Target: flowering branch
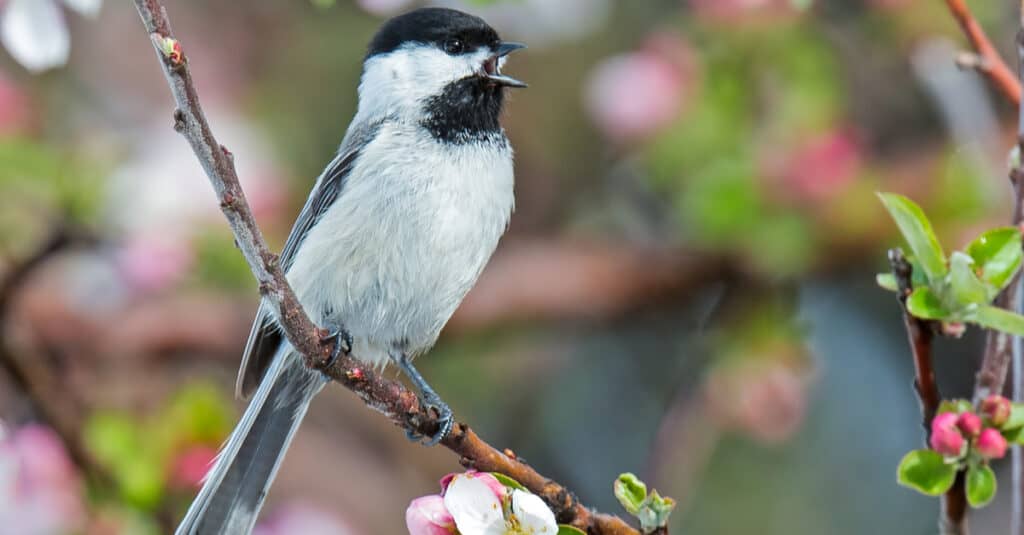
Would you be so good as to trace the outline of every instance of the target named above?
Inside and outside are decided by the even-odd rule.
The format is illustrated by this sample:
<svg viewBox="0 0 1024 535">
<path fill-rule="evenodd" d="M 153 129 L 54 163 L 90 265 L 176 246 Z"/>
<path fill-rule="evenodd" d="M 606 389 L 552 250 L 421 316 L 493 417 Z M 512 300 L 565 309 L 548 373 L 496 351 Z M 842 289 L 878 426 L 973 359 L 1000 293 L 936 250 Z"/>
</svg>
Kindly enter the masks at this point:
<svg viewBox="0 0 1024 535">
<path fill-rule="evenodd" d="M 1014 104 L 1019 104 L 1021 100 L 1021 85 L 1013 71 L 1006 64 L 966 5 L 966 0 L 946 0 L 946 4 L 974 49 L 977 55 L 968 60 L 963 56 L 958 60 L 958 64 L 975 69 L 988 78 L 992 84 Z"/>
<path fill-rule="evenodd" d="M 926 434 L 926 443 L 930 442 L 932 431 L 932 422 L 939 408 L 941 398 L 936 381 L 932 361 L 931 348 L 933 335 L 931 322 L 915 317 L 907 310 L 907 300 L 913 290 L 911 279 L 913 268 L 899 248 L 889 250 L 888 255 L 892 271 L 898 286 L 897 295 L 900 303 L 909 342 L 914 361 L 915 373 L 914 387 L 920 403 L 922 415 L 922 425 Z M 950 489 L 944 494 L 941 502 L 940 533 L 944 535 L 959 535 L 965 532 L 965 520 L 967 508 L 963 476 L 961 472 Z"/>
<path fill-rule="evenodd" d="M 331 344 L 323 342 L 326 332 L 314 325 L 304 311 L 288 283 L 275 255 L 268 248 L 256 223 L 239 182 L 231 153 L 216 140 L 204 115 L 180 43 L 173 37 L 166 12 L 160 0 L 135 0 L 135 4 L 153 44 L 177 106 L 174 115 L 174 126 L 189 142 L 211 183 L 241 251 L 258 282 L 261 295 L 277 316 L 287 339 L 304 357 L 307 365 L 321 371 L 357 394 L 366 404 L 382 413 L 398 426 L 427 435 L 436 432 L 435 420 L 420 406 L 417 396 L 398 382 L 384 379 L 351 357 L 342 356 L 330 367 L 323 366 L 331 352 Z M 539 496 L 550 506 L 559 522 L 570 524 L 591 534 L 620 535 L 640 533 L 618 517 L 594 513 L 578 502 L 573 493 L 561 485 L 543 476 L 519 459 L 510 450 L 499 451 L 482 440 L 465 424 L 459 422 L 441 443 L 460 456 L 460 463 L 477 470 L 502 473 L 514 479 Z"/>
</svg>

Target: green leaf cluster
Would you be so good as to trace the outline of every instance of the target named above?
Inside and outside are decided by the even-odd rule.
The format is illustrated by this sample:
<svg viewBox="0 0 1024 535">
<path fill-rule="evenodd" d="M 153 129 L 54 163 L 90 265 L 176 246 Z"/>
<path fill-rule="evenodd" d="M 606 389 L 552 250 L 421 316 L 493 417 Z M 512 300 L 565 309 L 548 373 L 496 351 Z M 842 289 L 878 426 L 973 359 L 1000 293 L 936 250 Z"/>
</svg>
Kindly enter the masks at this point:
<svg viewBox="0 0 1024 535">
<path fill-rule="evenodd" d="M 614 495 L 627 511 L 638 518 L 643 533 L 650 533 L 659 528 L 667 526 L 668 519 L 676 504 L 673 499 L 660 496 L 655 489 L 648 492 L 647 485 L 631 473 L 622 473 L 613 484 Z"/>
<path fill-rule="evenodd" d="M 966 322 L 1017 335 L 1024 335 L 1024 316 L 991 305 L 992 301 L 1011 281 L 1020 268 L 1024 257 L 1020 230 L 1014 227 L 1003 227 L 986 231 L 974 240 L 962 251 L 955 251 L 947 258 L 926 215 L 916 203 L 901 195 L 889 193 L 879 193 L 879 198 L 896 223 L 911 251 L 914 274 L 913 292 L 906 301 L 907 311 L 919 318 L 953 323 Z M 892 274 L 879 274 L 875 279 L 881 287 L 895 291 L 897 284 Z"/>
</svg>

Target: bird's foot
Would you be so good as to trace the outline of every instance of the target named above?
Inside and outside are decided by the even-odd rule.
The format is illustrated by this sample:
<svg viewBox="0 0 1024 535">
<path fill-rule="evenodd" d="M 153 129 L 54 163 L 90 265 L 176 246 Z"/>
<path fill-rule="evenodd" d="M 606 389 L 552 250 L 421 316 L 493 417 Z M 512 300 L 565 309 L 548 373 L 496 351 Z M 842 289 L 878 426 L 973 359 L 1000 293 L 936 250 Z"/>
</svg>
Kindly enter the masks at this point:
<svg viewBox="0 0 1024 535">
<path fill-rule="evenodd" d="M 345 329 L 340 327 L 336 329 L 328 331 L 326 335 L 321 337 L 321 343 L 325 344 L 333 341 L 333 345 L 331 353 L 327 360 L 322 365 L 322 369 L 326 370 L 333 366 L 337 361 L 342 353 L 347 356 L 351 354 L 353 345 L 353 339 L 351 334 Z"/>
<path fill-rule="evenodd" d="M 426 446 L 433 446 L 437 444 L 447 436 L 452 430 L 454 423 L 453 413 L 450 408 L 437 394 L 432 391 L 426 391 L 420 398 L 420 405 L 424 413 L 430 415 L 434 414 L 438 415 L 432 420 L 437 426 L 437 431 L 432 435 L 424 435 L 413 429 L 407 429 L 406 433 L 407 437 L 410 441 L 419 442 Z"/>
</svg>

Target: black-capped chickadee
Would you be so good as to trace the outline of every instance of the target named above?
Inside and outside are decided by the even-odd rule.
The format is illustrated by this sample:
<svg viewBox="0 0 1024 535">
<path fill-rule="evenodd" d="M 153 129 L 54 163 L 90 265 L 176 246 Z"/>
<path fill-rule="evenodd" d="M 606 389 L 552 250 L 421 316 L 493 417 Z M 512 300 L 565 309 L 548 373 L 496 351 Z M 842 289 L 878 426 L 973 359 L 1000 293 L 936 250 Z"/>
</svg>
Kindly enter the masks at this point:
<svg viewBox="0 0 1024 535">
<path fill-rule="evenodd" d="M 486 264 L 508 224 L 514 204 L 512 150 L 499 122 L 505 87 L 525 87 L 524 83 L 500 73 L 507 54 L 524 46 L 502 41 L 494 30 L 480 18 L 450 9 L 424 8 L 388 20 L 373 38 L 364 62 L 356 114 L 335 157 L 319 177 L 286 242 L 280 260 L 299 299 L 313 321 L 337 333 L 337 346 L 370 366 L 398 365 L 420 390 L 423 404 L 439 413 L 439 432 L 433 437 L 413 437 L 434 445 L 451 430 L 452 412 L 413 367 L 411 359 L 429 349 Z M 285 452 L 314 395 L 328 382 L 325 376 L 304 366 L 302 357 L 284 339 L 269 307 L 260 306 L 246 347 L 237 385 L 239 395 L 254 397 L 210 471 L 199 494 L 177 530 L 178 535 L 237 535 L 250 533 L 267 492 Z"/>
</svg>

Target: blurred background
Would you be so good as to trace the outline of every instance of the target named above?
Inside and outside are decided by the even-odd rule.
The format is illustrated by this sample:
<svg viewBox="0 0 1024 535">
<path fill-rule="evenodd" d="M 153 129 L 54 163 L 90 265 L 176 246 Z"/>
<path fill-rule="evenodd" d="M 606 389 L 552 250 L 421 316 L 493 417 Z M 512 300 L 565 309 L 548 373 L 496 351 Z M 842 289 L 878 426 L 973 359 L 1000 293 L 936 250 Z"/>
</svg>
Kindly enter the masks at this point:
<svg viewBox="0 0 1024 535">
<path fill-rule="evenodd" d="M 873 192 L 900 191 L 924 205 L 949 249 L 962 246 L 983 229 L 1010 221 L 1006 155 L 1014 140 L 1015 112 L 973 72 L 958 70 L 953 59 L 965 45 L 943 2 L 912 0 L 502 0 L 431 2 L 481 14 L 507 38 L 530 44 L 505 69 L 531 86 L 510 96 L 504 122 L 517 153 L 516 214 L 497 254 L 420 369 L 464 422 L 575 491 L 585 504 L 621 515 L 610 488 L 619 472 L 632 471 L 679 502 L 672 532 L 691 534 L 934 533 L 938 502 L 895 485 L 897 460 L 922 440 L 908 351 L 896 300 L 874 285 L 874 272 L 886 270 L 884 251 L 900 239 Z M 152 534 L 169 532 L 194 495 L 198 479 L 245 406 L 232 398 L 235 374 L 258 294 L 198 164 L 172 127 L 172 101 L 132 4 L 97 0 L 0 0 L 0 534 Z M 330 159 L 353 113 L 364 45 L 385 17 L 421 4 L 410 0 L 167 1 L 215 134 L 233 151 L 249 200 L 272 247 L 279 249 L 317 174 Z M 413 497 L 436 492 L 439 477 L 460 467 L 450 451 L 421 448 L 339 386 L 318 397 L 281 469 L 258 529 L 260 534 L 403 534 L 405 508 Z M 983 337 L 971 329 L 962 340 L 939 340 L 936 359 L 944 396 L 969 395 Z M 1012 65 L 1015 1 L 975 2 L 970 7 Z M 1007 532 L 1007 487 L 992 506 L 972 516 L 977 533 Z"/>
</svg>

